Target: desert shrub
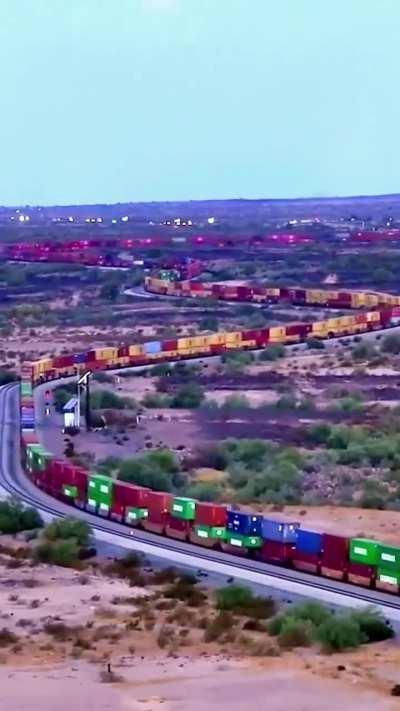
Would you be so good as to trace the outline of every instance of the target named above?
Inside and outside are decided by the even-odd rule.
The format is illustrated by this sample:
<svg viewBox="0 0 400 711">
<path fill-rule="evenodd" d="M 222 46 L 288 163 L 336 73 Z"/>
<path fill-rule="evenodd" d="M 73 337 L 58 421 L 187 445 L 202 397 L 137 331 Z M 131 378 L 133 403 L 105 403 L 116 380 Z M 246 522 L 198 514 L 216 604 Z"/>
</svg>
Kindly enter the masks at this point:
<svg viewBox="0 0 400 711">
<path fill-rule="evenodd" d="M 6 628 L 2 628 L 1 630 L 0 628 L 0 647 L 5 647 L 10 645 L 15 644 L 18 642 L 18 636 L 13 632 Z"/>
<path fill-rule="evenodd" d="M 40 562 L 45 563 L 49 563 L 65 567 L 70 567 L 76 564 L 79 559 L 80 553 L 80 548 L 75 539 L 68 539 L 64 540 L 57 540 L 54 542 L 44 542 L 35 548 L 35 558 Z"/>
<path fill-rule="evenodd" d="M 171 406 L 172 400 L 170 396 L 155 392 L 150 393 L 146 393 L 141 402 L 144 407 L 151 408 L 166 408 Z"/>
<path fill-rule="evenodd" d="M 342 651 L 346 649 L 358 647 L 362 643 L 367 641 L 367 636 L 362 632 L 358 621 L 348 614 L 344 615 L 331 615 L 315 630 L 315 638 L 321 645 L 324 651 L 330 653 Z"/>
<path fill-rule="evenodd" d="M 309 349 L 322 350 L 326 347 L 323 341 L 318 338 L 314 337 L 308 337 L 306 341 L 307 346 Z"/>
<path fill-rule="evenodd" d="M 262 362 L 265 361 L 274 361 L 281 358 L 285 355 L 285 347 L 281 344 L 271 344 L 266 347 L 259 355 L 258 360 Z"/>
<path fill-rule="evenodd" d="M 394 631 L 388 622 L 384 618 L 382 614 L 379 610 L 372 608 L 365 608 L 367 609 L 356 610 L 351 613 L 351 618 L 357 622 L 360 628 L 362 634 L 366 636 L 369 642 L 377 642 L 392 638 L 394 635 Z"/>
<path fill-rule="evenodd" d="M 203 387 L 197 383 L 194 382 L 185 384 L 178 388 L 171 401 L 171 406 L 175 408 L 190 408 L 190 409 L 199 407 L 205 396 Z"/>
<path fill-rule="evenodd" d="M 384 353 L 396 354 L 396 355 L 400 353 L 400 336 L 394 333 L 385 336 L 382 342 L 381 349 Z"/>
<path fill-rule="evenodd" d="M 218 640 L 221 636 L 223 634 L 233 629 L 234 621 L 234 616 L 229 612 L 224 610 L 220 612 L 210 621 L 208 623 L 204 633 L 204 642 L 210 642 Z"/>
<path fill-rule="evenodd" d="M 72 539 L 76 541 L 76 543 L 83 546 L 88 545 L 92 531 L 90 526 L 86 521 L 72 517 L 67 517 L 63 519 L 56 519 L 45 528 L 43 534 L 46 540 L 53 542 L 61 540 L 68 540 Z"/>
<path fill-rule="evenodd" d="M 0 502 L 0 532 L 3 533 L 13 534 L 22 531 L 43 527 L 43 521 L 39 513 L 36 509 L 30 507 L 28 508 L 24 506 L 19 502 L 12 499 Z"/>
<path fill-rule="evenodd" d="M 238 614 L 244 615 L 258 619 L 268 618 L 275 613 L 275 603 L 273 599 L 269 597 L 261 597 L 255 596 L 249 588 L 239 585 L 231 585 L 218 589 L 216 594 L 217 598 L 216 603 L 217 610 L 229 610 Z"/>
<path fill-rule="evenodd" d="M 278 643 L 281 648 L 288 649 L 299 647 L 310 646 L 312 639 L 312 632 L 313 628 L 311 623 L 301 619 L 297 619 L 293 617 L 287 616 L 284 621 L 278 636 Z"/>
</svg>

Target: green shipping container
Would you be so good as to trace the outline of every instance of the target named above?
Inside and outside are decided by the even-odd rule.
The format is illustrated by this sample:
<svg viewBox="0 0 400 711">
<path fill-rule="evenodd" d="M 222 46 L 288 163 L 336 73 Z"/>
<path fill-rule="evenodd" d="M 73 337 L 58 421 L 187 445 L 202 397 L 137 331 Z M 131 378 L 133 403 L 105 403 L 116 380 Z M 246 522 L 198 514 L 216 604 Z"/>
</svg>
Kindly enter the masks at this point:
<svg viewBox="0 0 400 711">
<path fill-rule="evenodd" d="M 126 515 L 125 517 L 126 523 L 134 523 L 138 521 L 148 517 L 148 510 L 144 508 L 130 508 L 126 510 Z"/>
<path fill-rule="evenodd" d="M 51 459 L 51 454 L 47 452 L 42 448 L 40 452 L 39 450 L 33 452 L 33 459 L 32 457 L 33 465 L 33 469 L 36 471 L 43 471 L 46 469 L 49 459 Z"/>
<path fill-rule="evenodd" d="M 373 540 L 361 538 L 352 538 L 350 541 L 350 551 L 349 556 L 351 561 L 361 563 L 368 565 L 378 565 L 379 551 L 380 544 Z"/>
<path fill-rule="evenodd" d="M 215 527 L 199 526 L 195 526 L 195 533 L 199 538 L 221 540 L 225 540 L 226 536 L 226 529 L 222 527 Z"/>
<path fill-rule="evenodd" d="M 77 487 L 68 485 L 63 485 L 62 489 L 63 495 L 72 498 L 76 498 L 78 495 L 78 491 Z"/>
<path fill-rule="evenodd" d="M 96 474 L 89 474 L 88 490 L 89 496 L 98 500 L 111 500 L 112 497 L 113 481 L 111 478 L 104 475 Z"/>
<path fill-rule="evenodd" d="M 195 511 L 196 503 L 194 499 L 183 497 L 175 497 L 172 501 L 170 514 L 177 518 L 187 520 L 194 520 L 195 516 Z"/>
<path fill-rule="evenodd" d="M 228 533 L 227 537 L 227 541 L 230 545 L 242 548 L 257 548 L 262 546 L 262 538 L 255 536 L 245 536 L 237 534 L 232 534 Z"/>
<path fill-rule="evenodd" d="M 400 570 L 400 548 L 392 546 L 380 544 L 378 550 L 378 565 L 383 567 L 389 570 Z"/>
<path fill-rule="evenodd" d="M 32 386 L 31 384 L 26 382 L 22 382 L 20 388 L 21 396 L 31 396 L 33 391 L 32 390 Z"/>
<path fill-rule="evenodd" d="M 377 580 L 382 583 L 385 583 L 390 585 L 397 586 L 400 584 L 400 572 L 379 568 L 377 572 Z"/>
</svg>

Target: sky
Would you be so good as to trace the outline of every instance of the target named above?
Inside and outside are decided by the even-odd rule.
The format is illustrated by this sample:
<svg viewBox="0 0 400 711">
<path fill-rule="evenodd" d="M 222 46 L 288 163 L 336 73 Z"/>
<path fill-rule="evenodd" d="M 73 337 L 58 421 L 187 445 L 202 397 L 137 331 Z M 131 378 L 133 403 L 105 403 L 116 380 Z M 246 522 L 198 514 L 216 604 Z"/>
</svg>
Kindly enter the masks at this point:
<svg viewBox="0 0 400 711">
<path fill-rule="evenodd" d="M 0 205 L 81 203 L 234 198 L 273 198 L 391 193 L 400 191 L 400 92 L 398 88 L 400 19 L 400 0 L 148 0 L 0 0 Z"/>
</svg>

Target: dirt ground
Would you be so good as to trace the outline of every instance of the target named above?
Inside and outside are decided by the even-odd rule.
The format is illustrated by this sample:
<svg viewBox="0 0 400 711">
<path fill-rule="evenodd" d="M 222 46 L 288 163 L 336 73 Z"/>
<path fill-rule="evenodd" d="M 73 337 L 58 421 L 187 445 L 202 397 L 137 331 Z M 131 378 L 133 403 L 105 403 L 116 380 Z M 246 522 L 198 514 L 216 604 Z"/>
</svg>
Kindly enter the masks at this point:
<svg viewBox="0 0 400 711">
<path fill-rule="evenodd" d="M 382 684 L 382 688 L 362 687 L 355 673 L 344 674 L 345 680 L 325 678 L 316 671 L 293 668 L 283 668 L 282 662 L 266 664 L 244 662 L 240 663 L 215 657 L 194 660 L 183 657 L 170 660 L 123 660 L 115 665 L 115 671 L 123 677 L 117 684 L 100 684 L 98 666 L 80 662 L 46 665 L 39 670 L 32 666 L 0 669 L 0 711 L 15 709 L 19 711 L 69 711 L 72 707 L 79 711 L 87 709 L 122 711 L 183 711 L 189 708 L 195 711 L 219 711 L 222 707 L 234 711 L 248 711 L 250 705 L 270 711 L 335 711 L 344 706 L 351 711 L 395 711 L 399 704 L 388 695 L 387 684 Z"/>
<path fill-rule="evenodd" d="M 204 643 L 202 629 L 195 621 L 210 608 L 207 601 L 198 609 L 180 608 L 182 603 L 175 603 L 172 612 L 163 611 L 160 605 L 162 598 L 152 598 L 158 586 L 136 587 L 121 579 L 108 577 L 97 570 L 77 571 L 42 565 L 31 567 L 29 562 L 10 567 L 10 557 L 2 552 L 0 559 L 0 711 L 63 711 L 92 709 L 98 711 L 187 711 L 219 711 L 222 706 L 233 711 L 248 711 L 249 704 L 271 711 L 335 711 L 345 705 L 351 711 L 394 711 L 400 707 L 390 694 L 392 687 L 400 681 L 400 647 L 396 641 L 364 646 L 356 651 L 326 656 L 313 647 L 272 655 L 267 652 L 251 656 L 244 649 L 225 643 Z M 169 633 L 180 643 L 161 648 L 158 639 L 159 630 L 169 613 L 177 615 Z M 148 606 L 139 626 L 135 623 L 141 602 Z M 270 639 L 266 633 L 255 633 L 255 637 L 264 641 Z M 17 546 L 10 538 L 2 537 L 0 543 Z M 19 637 L 11 642 L 6 641 L 6 631 Z M 112 678 L 107 673 L 107 664 L 111 664 Z"/>
</svg>

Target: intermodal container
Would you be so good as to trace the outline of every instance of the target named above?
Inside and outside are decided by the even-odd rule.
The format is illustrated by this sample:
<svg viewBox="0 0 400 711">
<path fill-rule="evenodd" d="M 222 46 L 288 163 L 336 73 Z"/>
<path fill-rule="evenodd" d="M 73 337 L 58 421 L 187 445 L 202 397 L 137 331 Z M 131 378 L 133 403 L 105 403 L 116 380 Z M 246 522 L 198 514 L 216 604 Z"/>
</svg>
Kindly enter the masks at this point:
<svg viewBox="0 0 400 711">
<path fill-rule="evenodd" d="M 349 542 L 349 538 L 341 536 L 326 533 L 322 533 L 322 557 L 324 561 L 344 563 L 348 560 Z"/>
<path fill-rule="evenodd" d="M 143 487 L 126 482 L 122 482 L 117 480 L 114 482 L 113 499 L 121 503 L 126 507 L 135 508 L 147 508 L 148 497 L 151 492 L 148 488 Z"/>
<path fill-rule="evenodd" d="M 150 341 L 152 342 L 147 342 L 143 344 L 144 346 L 144 350 L 146 354 L 151 355 L 156 354 L 161 352 L 161 345 L 160 341 Z"/>
<path fill-rule="evenodd" d="M 165 531 L 167 536 L 180 540 L 188 540 L 191 529 L 191 522 L 188 520 L 177 518 L 171 515 L 167 515 Z"/>
<path fill-rule="evenodd" d="M 201 502 L 196 502 L 196 510 L 195 521 L 197 526 L 213 527 L 211 526 L 220 527 L 226 527 L 227 519 L 227 512 L 225 506 L 211 503 Z"/>
<path fill-rule="evenodd" d="M 88 352 L 80 352 L 82 353 L 78 353 L 74 354 L 74 363 L 77 364 L 83 364 L 87 362 L 88 358 Z"/>
<path fill-rule="evenodd" d="M 120 346 L 118 349 L 118 358 L 128 357 L 129 355 L 129 346 L 125 345 L 124 346 Z"/>
<path fill-rule="evenodd" d="M 221 540 L 225 540 L 226 534 L 226 527 L 211 526 L 199 525 L 195 525 L 194 530 L 196 535 L 200 538 L 206 539 Z"/>
<path fill-rule="evenodd" d="M 198 545 L 209 548 L 212 548 L 218 545 L 218 540 L 208 535 L 206 535 L 202 527 L 198 532 L 197 529 L 191 529 L 189 535 L 189 539 L 193 544 Z"/>
<path fill-rule="evenodd" d="M 243 549 L 247 548 L 252 549 L 260 548 L 263 544 L 263 540 L 260 536 L 244 535 L 227 530 L 226 536 L 226 540 L 228 544 L 234 548 L 239 548 Z"/>
<path fill-rule="evenodd" d="M 174 351 L 178 350 L 178 340 L 176 339 L 169 339 L 171 340 L 166 340 L 161 342 L 162 351 Z"/>
<path fill-rule="evenodd" d="M 376 577 L 376 566 L 366 565 L 361 563 L 351 562 L 348 565 L 348 581 L 353 584 L 360 585 L 367 587 L 373 587 Z"/>
<path fill-rule="evenodd" d="M 185 497 L 174 497 L 171 502 L 170 513 L 172 517 L 183 520 L 189 521 L 195 519 L 196 505 L 196 501 L 193 499 Z"/>
<path fill-rule="evenodd" d="M 149 513 L 149 519 L 156 520 L 155 517 L 167 514 L 170 509 L 172 498 L 173 498 L 171 494 L 164 492 L 150 491 L 149 490 L 147 495 L 146 503 Z"/>
<path fill-rule="evenodd" d="M 376 582 L 375 584 L 377 589 L 395 593 L 398 594 L 400 589 L 400 572 L 389 569 L 382 568 L 378 568 L 377 573 Z"/>
<path fill-rule="evenodd" d="M 306 530 L 298 527 L 296 534 L 296 548 L 299 552 L 313 555 L 317 555 L 321 552 L 322 548 L 322 534 L 317 532 Z"/>
<path fill-rule="evenodd" d="M 149 508 L 148 513 L 148 518 L 142 520 L 142 527 L 147 531 L 159 534 L 161 535 L 165 533 L 166 519 L 167 514 L 161 513 L 151 512 Z"/>
<path fill-rule="evenodd" d="M 227 509 L 227 522 L 226 526 L 229 532 L 234 532 L 242 535 L 243 536 L 262 536 L 262 522 L 263 518 L 262 515 L 256 515 L 249 513 Z"/>
<path fill-rule="evenodd" d="M 300 524 L 296 522 L 272 519 L 263 517 L 261 526 L 262 536 L 264 539 L 283 543 L 295 543 L 297 534 Z"/>
<path fill-rule="evenodd" d="M 355 562 L 362 563 L 366 565 L 377 565 L 379 558 L 379 543 L 373 540 L 364 538 L 351 538 L 350 543 L 350 551 L 349 555 L 350 561 Z"/>
<path fill-rule="evenodd" d="M 148 518 L 148 510 L 145 508 L 135 507 L 133 508 L 126 508 L 125 513 L 125 519 L 126 523 L 133 525 L 139 524 L 141 520 Z"/>
<path fill-rule="evenodd" d="M 320 556 L 316 554 L 311 554 L 300 551 L 296 547 L 293 554 L 292 563 L 293 567 L 296 569 L 311 573 L 318 574 L 320 570 Z"/>
<path fill-rule="evenodd" d="M 383 544 L 378 544 L 378 565 L 380 568 L 384 568 L 388 570 L 396 570 L 400 571 L 400 548 Z"/>
<path fill-rule="evenodd" d="M 295 549 L 294 545 L 290 543 L 285 543 L 274 541 L 264 541 L 261 548 L 259 554 L 260 559 L 266 562 L 275 563 L 285 565 L 289 564 L 292 560 Z"/>
<path fill-rule="evenodd" d="M 64 356 L 60 356 L 53 358 L 53 368 L 59 369 L 66 368 L 73 366 L 74 362 L 74 356 L 72 355 L 62 355 Z"/>
</svg>

